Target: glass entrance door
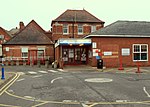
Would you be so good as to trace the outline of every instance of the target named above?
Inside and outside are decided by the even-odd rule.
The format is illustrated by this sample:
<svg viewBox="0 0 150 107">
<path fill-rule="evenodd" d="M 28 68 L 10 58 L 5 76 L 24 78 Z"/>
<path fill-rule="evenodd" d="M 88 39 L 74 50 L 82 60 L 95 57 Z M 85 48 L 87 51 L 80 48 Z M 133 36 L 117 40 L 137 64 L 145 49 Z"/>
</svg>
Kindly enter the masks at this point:
<svg viewBox="0 0 150 107">
<path fill-rule="evenodd" d="M 79 48 L 75 48 L 75 62 L 76 64 L 80 64 L 81 62 L 81 49 Z"/>
<path fill-rule="evenodd" d="M 73 65 L 80 64 L 86 64 L 87 60 L 87 53 L 86 48 L 80 47 L 76 47 L 78 48 L 63 48 L 62 51 L 62 55 L 64 63 L 65 64 L 69 65 L 69 64 Z"/>
</svg>

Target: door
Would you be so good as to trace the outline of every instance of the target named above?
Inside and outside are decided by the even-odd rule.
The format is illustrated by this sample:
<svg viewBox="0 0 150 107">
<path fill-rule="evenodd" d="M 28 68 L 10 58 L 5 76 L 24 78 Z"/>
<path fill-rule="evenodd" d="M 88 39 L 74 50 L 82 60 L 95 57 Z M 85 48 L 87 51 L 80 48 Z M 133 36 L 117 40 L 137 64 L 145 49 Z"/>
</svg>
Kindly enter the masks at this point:
<svg viewBox="0 0 150 107">
<path fill-rule="evenodd" d="M 81 62 L 81 52 L 80 48 L 75 48 L 75 62 L 76 64 L 80 64 Z"/>
</svg>

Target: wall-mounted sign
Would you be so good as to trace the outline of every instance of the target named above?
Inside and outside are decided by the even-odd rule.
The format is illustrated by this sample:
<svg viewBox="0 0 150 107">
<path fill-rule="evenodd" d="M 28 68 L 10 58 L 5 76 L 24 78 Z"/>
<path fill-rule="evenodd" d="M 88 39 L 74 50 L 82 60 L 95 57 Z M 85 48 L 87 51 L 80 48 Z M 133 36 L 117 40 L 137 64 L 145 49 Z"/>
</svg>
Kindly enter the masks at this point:
<svg viewBox="0 0 150 107">
<path fill-rule="evenodd" d="M 60 39 L 58 40 L 59 44 L 63 44 L 61 45 L 65 44 L 67 45 L 70 44 L 77 45 L 82 44 L 86 45 L 87 44 L 91 44 L 91 39 Z"/>
<path fill-rule="evenodd" d="M 104 52 L 104 56 L 111 56 L 112 54 L 112 52 Z"/>
<path fill-rule="evenodd" d="M 128 48 L 122 48 L 122 56 L 129 56 L 130 54 L 130 49 Z"/>
</svg>

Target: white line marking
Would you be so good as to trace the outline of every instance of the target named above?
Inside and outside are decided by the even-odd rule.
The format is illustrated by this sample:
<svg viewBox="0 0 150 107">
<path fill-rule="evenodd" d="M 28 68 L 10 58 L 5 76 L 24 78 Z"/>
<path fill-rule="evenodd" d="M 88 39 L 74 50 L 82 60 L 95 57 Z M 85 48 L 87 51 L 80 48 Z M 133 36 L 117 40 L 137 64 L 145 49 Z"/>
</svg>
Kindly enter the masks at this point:
<svg viewBox="0 0 150 107">
<path fill-rule="evenodd" d="M 126 100 L 116 100 L 116 102 L 119 102 L 117 103 L 122 102 L 129 102 Z"/>
<path fill-rule="evenodd" d="M 18 74 L 22 75 L 26 74 L 23 72 L 17 72 Z"/>
<path fill-rule="evenodd" d="M 59 71 L 63 72 L 65 70 L 61 69 L 56 69 Z"/>
<path fill-rule="evenodd" d="M 149 93 L 146 91 L 146 87 L 143 87 L 144 92 L 146 93 L 147 97 L 150 97 Z"/>
<path fill-rule="evenodd" d="M 32 71 L 28 71 L 28 73 L 33 74 L 37 74 L 37 72 Z"/>
<path fill-rule="evenodd" d="M 39 71 L 38 72 L 43 73 L 47 73 L 49 72 L 43 71 Z"/>
<path fill-rule="evenodd" d="M 25 78 L 23 78 L 18 80 L 17 81 L 17 82 L 25 80 Z"/>
<path fill-rule="evenodd" d="M 53 70 L 47 70 L 54 73 L 59 71 L 57 71 Z"/>
<path fill-rule="evenodd" d="M 83 103 L 82 102 L 82 106 L 85 107 L 89 107 L 89 106 Z"/>
<path fill-rule="evenodd" d="M 35 76 L 31 77 L 33 78 L 37 78 L 42 76 L 44 75 L 37 75 Z"/>
<path fill-rule="evenodd" d="M 59 77 L 54 79 L 50 82 L 53 83 L 54 83 L 54 81 L 59 79 L 63 79 L 63 77 Z"/>
</svg>

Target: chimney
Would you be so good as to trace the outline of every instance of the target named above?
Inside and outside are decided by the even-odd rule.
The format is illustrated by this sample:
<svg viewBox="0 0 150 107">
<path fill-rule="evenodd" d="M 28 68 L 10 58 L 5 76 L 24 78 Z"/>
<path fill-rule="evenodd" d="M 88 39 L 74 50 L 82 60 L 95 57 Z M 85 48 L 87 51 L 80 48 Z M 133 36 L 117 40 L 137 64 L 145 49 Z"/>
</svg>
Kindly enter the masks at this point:
<svg viewBox="0 0 150 107">
<path fill-rule="evenodd" d="M 23 27 L 25 27 L 23 22 L 21 22 L 19 23 L 20 29 L 21 30 L 25 28 Z"/>
</svg>

